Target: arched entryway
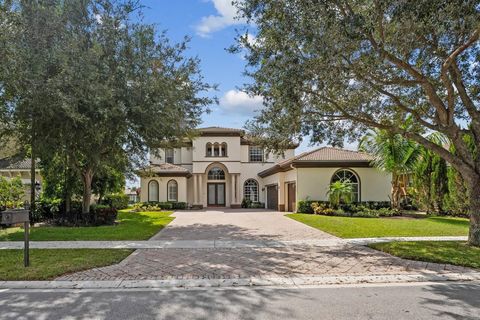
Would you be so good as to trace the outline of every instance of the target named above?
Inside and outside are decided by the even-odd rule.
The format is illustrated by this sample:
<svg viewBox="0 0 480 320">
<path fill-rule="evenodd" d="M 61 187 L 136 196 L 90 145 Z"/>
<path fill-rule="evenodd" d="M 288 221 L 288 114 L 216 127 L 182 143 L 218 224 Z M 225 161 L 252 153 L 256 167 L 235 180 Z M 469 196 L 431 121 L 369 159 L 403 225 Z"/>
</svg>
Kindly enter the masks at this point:
<svg viewBox="0 0 480 320">
<path fill-rule="evenodd" d="M 226 206 L 226 174 L 224 169 L 218 166 L 213 166 L 207 173 L 207 206 L 211 206 L 222 207 Z"/>
</svg>

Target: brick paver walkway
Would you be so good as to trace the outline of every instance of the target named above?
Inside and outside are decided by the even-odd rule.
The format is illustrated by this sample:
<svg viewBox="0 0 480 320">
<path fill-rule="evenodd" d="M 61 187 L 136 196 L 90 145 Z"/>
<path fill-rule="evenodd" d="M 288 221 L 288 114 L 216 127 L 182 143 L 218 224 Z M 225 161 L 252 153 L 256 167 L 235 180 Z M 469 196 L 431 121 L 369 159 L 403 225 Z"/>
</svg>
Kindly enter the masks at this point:
<svg viewBox="0 0 480 320">
<path fill-rule="evenodd" d="M 140 249 L 119 264 L 63 276 L 57 280 L 155 280 L 182 279 L 224 279 L 258 277 L 287 277 L 333 275 L 377 275 L 427 273 L 445 273 L 449 272 L 468 273 L 470 269 L 441 264 L 411 261 L 391 256 L 363 246 L 339 246 L 341 247 L 279 248 L 212 249 Z"/>
<path fill-rule="evenodd" d="M 151 239 L 154 240 L 210 240 L 214 239 L 243 240 L 291 240 L 314 239 L 336 239 L 331 235 L 284 216 L 284 213 L 271 211 L 255 211 L 235 210 L 230 209 L 226 210 L 216 210 L 174 212 L 175 219 L 168 226 Z"/>
<path fill-rule="evenodd" d="M 469 273 L 470 269 L 441 264 L 411 261 L 391 256 L 363 246 L 337 243 L 338 238 L 288 218 L 277 212 L 240 212 L 230 211 L 179 212 L 175 213 L 175 220 L 166 228 L 157 234 L 152 240 L 256 240 L 261 241 L 332 240 L 333 246 L 308 246 L 300 244 L 286 247 L 216 248 L 183 248 L 140 249 L 118 264 L 62 276 L 57 280 L 159 280 L 182 279 L 230 279 L 260 277 L 301 277 L 331 275 L 395 275 L 399 274 Z"/>
</svg>

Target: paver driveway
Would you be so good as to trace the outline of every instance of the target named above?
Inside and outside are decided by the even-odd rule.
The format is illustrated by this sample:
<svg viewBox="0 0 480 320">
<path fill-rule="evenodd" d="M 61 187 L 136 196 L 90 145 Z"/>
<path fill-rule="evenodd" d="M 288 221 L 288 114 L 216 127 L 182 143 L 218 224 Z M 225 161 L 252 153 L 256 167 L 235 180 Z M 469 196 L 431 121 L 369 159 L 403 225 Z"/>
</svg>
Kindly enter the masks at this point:
<svg viewBox="0 0 480 320">
<path fill-rule="evenodd" d="M 167 227 L 154 236 L 151 240 L 241 240 L 298 240 L 321 239 L 333 239 L 336 237 L 284 216 L 285 213 L 265 210 L 256 210 L 226 209 L 224 210 L 180 211 L 173 214 L 175 218 Z"/>
<path fill-rule="evenodd" d="M 60 277 L 59 280 L 112 280 L 215 279 L 228 279 L 258 277 L 304 277 L 328 275 L 330 276 L 408 274 L 415 273 L 443 273 L 448 272 L 469 273 L 470 269 L 440 264 L 411 261 L 391 256 L 363 246 L 339 245 L 328 247 L 320 247 L 299 245 L 280 248 L 269 247 L 255 248 L 139 249 L 119 264 L 85 271 Z M 270 211 L 248 211 L 232 210 L 220 211 L 207 210 L 203 211 L 176 212 L 174 221 L 151 240 L 299 240 L 320 239 L 337 239 L 330 235 L 286 217 L 282 213 Z"/>
</svg>

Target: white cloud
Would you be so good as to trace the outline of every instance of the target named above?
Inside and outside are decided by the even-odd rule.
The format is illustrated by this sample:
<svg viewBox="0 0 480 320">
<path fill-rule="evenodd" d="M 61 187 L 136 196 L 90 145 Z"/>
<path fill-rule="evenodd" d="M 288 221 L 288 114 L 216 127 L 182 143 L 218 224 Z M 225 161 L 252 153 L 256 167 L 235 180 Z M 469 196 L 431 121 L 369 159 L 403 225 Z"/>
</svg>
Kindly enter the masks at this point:
<svg viewBox="0 0 480 320">
<path fill-rule="evenodd" d="M 229 90 L 221 97 L 219 102 L 219 106 L 225 113 L 234 114 L 246 115 L 250 116 L 254 115 L 256 111 L 263 109 L 263 100 L 261 96 L 255 96 L 251 97 L 246 93 L 242 91 L 236 90 Z"/>
<path fill-rule="evenodd" d="M 232 0 L 210 0 L 214 5 L 218 15 L 211 15 L 203 17 L 200 22 L 196 27 L 197 34 L 203 37 L 208 37 L 212 33 L 216 31 L 220 30 L 231 25 L 242 24 L 246 23 L 244 19 L 236 19 L 237 13 L 237 8 L 232 4 Z"/>
</svg>

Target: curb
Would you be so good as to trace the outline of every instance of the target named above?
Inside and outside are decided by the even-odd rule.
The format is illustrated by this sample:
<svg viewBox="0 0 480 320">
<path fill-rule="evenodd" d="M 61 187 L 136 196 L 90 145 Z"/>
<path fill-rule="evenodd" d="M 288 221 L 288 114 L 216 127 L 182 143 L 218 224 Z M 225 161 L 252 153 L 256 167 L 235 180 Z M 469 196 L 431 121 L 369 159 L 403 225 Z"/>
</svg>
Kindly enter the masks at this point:
<svg viewBox="0 0 480 320">
<path fill-rule="evenodd" d="M 354 275 L 348 276 L 329 276 L 269 278 L 254 277 L 250 278 L 232 279 L 198 279 L 184 280 L 180 279 L 172 280 L 124 280 L 102 281 L 72 281 L 64 280 L 42 281 L 0 281 L 0 289 L 130 289 L 193 288 L 207 288 L 260 287 L 276 286 L 277 287 L 296 287 L 325 285 L 384 284 L 426 282 L 451 282 L 480 281 L 480 272 L 473 272 L 464 274 L 460 273 L 428 274 L 414 274 L 380 275 L 358 276 Z"/>
</svg>

